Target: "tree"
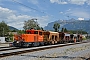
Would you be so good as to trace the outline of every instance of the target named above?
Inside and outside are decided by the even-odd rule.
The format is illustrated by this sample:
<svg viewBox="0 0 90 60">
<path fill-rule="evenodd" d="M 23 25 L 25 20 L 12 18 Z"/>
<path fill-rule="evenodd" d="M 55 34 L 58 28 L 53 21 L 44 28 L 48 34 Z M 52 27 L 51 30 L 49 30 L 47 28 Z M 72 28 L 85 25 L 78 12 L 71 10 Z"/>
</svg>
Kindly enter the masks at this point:
<svg viewBox="0 0 90 60">
<path fill-rule="evenodd" d="M 40 29 L 43 30 L 44 30 L 42 26 Z"/>
<path fill-rule="evenodd" d="M 0 36 L 4 36 L 8 34 L 9 30 L 9 28 L 7 24 L 3 21 L 1 22 L 0 23 Z"/>
<path fill-rule="evenodd" d="M 61 32 L 67 32 L 69 31 L 65 28 L 62 28 Z"/>
<path fill-rule="evenodd" d="M 64 32 L 68 32 L 68 31 L 65 27 Z"/>
<path fill-rule="evenodd" d="M 62 28 L 61 32 L 64 32 L 64 28 Z"/>
<path fill-rule="evenodd" d="M 60 26 L 60 24 L 59 23 L 55 23 L 53 26 L 53 27 L 56 33 L 57 31 L 58 33 Z"/>
<path fill-rule="evenodd" d="M 23 30 L 18 30 L 17 33 L 20 34 L 24 34 L 26 32 Z"/>
<path fill-rule="evenodd" d="M 87 34 L 87 32 L 86 31 L 76 30 L 68 30 L 68 32 L 75 34 Z"/>
<path fill-rule="evenodd" d="M 38 23 L 37 24 L 37 19 L 32 19 L 24 22 L 24 27 L 23 27 L 25 30 L 29 29 L 33 29 L 31 28 L 38 30 L 40 30 L 41 29 Z M 36 20 L 36 21 L 35 22 L 35 20 Z"/>
</svg>

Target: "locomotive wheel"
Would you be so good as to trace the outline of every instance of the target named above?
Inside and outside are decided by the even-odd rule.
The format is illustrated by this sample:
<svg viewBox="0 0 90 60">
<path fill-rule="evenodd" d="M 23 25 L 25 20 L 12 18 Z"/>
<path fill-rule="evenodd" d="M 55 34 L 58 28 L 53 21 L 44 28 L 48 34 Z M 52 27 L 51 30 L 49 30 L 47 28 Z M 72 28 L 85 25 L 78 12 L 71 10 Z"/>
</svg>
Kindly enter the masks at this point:
<svg viewBox="0 0 90 60">
<path fill-rule="evenodd" d="M 55 41 L 55 45 L 56 44 L 59 42 Z"/>
<path fill-rule="evenodd" d="M 60 41 L 60 43 L 65 43 L 62 41 Z"/>
<path fill-rule="evenodd" d="M 54 40 L 53 42 L 52 40 L 52 44 L 55 44 Z"/>
<path fill-rule="evenodd" d="M 39 46 L 40 45 L 39 42 L 35 42 L 34 41 L 33 46 Z"/>
<path fill-rule="evenodd" d="M 44 42 L 39 42 L 39 45 L 43 46 L 44 44 Z"/>
</svg>

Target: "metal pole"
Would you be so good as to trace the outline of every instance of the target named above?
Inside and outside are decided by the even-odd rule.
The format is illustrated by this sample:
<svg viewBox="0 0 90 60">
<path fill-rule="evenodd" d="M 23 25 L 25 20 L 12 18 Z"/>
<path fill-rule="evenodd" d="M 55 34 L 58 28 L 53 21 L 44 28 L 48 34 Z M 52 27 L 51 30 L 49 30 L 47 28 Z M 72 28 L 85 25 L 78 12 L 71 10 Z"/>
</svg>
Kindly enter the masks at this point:
<svg viewBox="0 0 90 60">
<path fill-rule="evenodd" d="M 69 21 L 69 16 L 67 16 L 68 18 Z"/>
<path fill-rule="evenodd" d="M 37 29 L 37 18 L 36 20 L 36 31 Z"/>
<path fill-rule="evenodd" d="M 3 29 L 3 38 L 4 36 L 4 27 Z"/>
<path fill-rule="evenodd" d="M 1 27 L 3 31 L 3 38 L 4 36 L 4 29 L 5 28 Z"/>
<path fill-rule="evenodd" d="M 37 29 L 37 19 L 36 18 L 33 20 L 36 20 L 36 31 Z"/>
<path fill-rule="evenodd" d="M 64 32 L 64 27 L 63 29 L 63 34 Z"/>
</svg>

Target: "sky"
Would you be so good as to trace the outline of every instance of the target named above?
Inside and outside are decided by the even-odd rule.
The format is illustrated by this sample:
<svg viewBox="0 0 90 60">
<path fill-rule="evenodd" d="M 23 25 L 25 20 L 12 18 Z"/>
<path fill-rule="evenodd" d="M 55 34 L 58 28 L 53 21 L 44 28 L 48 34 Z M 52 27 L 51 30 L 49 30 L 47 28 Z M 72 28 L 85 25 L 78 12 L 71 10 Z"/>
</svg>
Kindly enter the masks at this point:
<svg viewBox="0 0 90 60">
<path fill-rule="evenodd" d="M 23 29 L 24 24 L 24 20 L 25 21 L 32 19 L 37 19 L 37 21 L 39 24 L 39 26 L 44 27 L 49 23 L 52 22 L 59 20 L 68 20 L 72 18 L 76 19 L 77 20 L 90 20 L 90 0 L 0 0 L 0 22 L 2 21 L 6 21 L 4 22 L 8 24 L 6 25 L 12 26 L 18 29 Z"/>
</svg>

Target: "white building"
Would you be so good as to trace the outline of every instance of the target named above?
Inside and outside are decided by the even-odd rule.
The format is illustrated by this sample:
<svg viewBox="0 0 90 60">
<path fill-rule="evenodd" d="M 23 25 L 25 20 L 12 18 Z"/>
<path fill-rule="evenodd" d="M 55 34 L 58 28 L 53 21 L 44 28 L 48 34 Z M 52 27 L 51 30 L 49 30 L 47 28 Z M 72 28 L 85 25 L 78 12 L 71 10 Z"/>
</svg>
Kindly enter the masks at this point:
<svg viewBox="0 0 90 60">
<path fill-rule="evenodd" d="M 0 37 L 0 43 L 5 43 L 6 41 L 5 42 L 5 37 Z"/>
</svg>

